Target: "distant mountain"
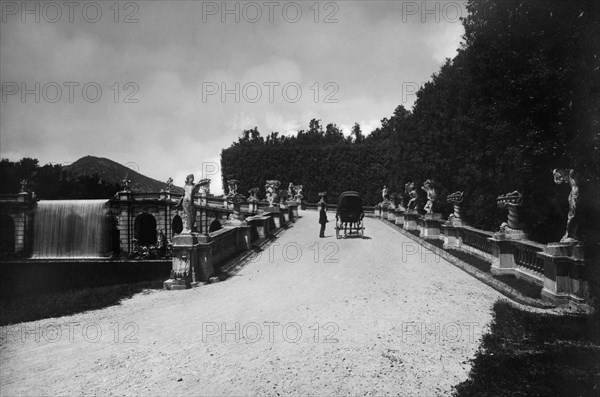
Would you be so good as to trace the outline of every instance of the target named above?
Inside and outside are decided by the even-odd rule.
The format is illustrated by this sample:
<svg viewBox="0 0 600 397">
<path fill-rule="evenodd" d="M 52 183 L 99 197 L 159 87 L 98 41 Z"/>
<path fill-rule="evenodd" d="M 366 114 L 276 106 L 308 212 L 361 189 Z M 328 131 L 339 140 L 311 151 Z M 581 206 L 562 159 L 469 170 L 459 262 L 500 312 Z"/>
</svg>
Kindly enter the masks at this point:
<svg viewBox="0 0 600 397">
<path fill-rule="evenodd" d="M 129 187 L 134 192 L 142 192 L 146 193 L 153 192 L 159 192 L 167 186 L 166 182 L 162 182 L 141 174 L 136 171 L 137 166 L 133 163 L 121 164 L 106 158 L 90 156 L 85 156 L 73 163 L 63 167 L 68 172 L 73 175 L 92 175 L 97 174 L 102 180 L 113 183 L 124 185 L 123 181 L 126 177 L 130 180 Z M 183 192 L 182 188 L 174 186 L 173 191 L 179 193 Z"/>
</svg>

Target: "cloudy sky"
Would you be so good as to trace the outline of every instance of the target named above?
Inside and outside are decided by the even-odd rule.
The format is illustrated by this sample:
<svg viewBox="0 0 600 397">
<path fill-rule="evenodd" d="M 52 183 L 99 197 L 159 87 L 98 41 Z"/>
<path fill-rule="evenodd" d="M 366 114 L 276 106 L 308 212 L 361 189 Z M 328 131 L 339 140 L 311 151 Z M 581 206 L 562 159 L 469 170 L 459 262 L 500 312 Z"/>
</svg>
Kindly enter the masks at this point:
<svg viewBox="0 0 600 397">
<path fill-rule="evenodd" d="M 106 157 L 129 166 L 146 175 L 163 181 L 172 176 L 180 186 L 188 173 L 212 178 L 211 192 L 221 192 L 220 173 L 212 174 L 220 161 L 220 152 L 238 138 L 243 130 L 257 126 L 264 136 L 274 130 L 284 134 L 307 128 L 311 118 L 321 119 L 323 125 L 333 121 L 347 132 L 356 121 L 367 134 L 400 104 L 412 107 L 415 90 L 436 72 L 447 57 L 454 57 L 464 31 L 458 17 L 466 15 L 463 3 L 448 1 L 346 1 L 246 2 L 157 1 L 35 2 L 2 2 L 0 29 L 0 79 L 3 85 L 0 106 L 0 155 L 15 161 L 25 156 L 37 158 L 43 163 L 70 163 L 85 155 Z"/>
</svg>

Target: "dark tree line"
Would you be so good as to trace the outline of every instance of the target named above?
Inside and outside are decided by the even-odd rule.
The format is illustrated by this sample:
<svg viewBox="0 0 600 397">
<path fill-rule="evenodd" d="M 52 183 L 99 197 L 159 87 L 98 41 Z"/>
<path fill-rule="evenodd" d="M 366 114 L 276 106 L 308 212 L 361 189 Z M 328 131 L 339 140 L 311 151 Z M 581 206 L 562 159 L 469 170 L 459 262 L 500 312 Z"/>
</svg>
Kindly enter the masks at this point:
<svg viewBox="0 0 600 397">
<path fill-rule="evenodd" d="M 579 204 L 586 212 L 588 239 L 600 223 L 598 190 L 600 171 L 600 39 L 600 5 L 593 1 L 574 1 L 470 0 L 467 7 L 470 14 L 462 21 L 465 28 L 462 45 L 456 57 L 446 62 L 419 91 L 412 113 L 399 106 L 390 117 L 382 120 L 382 126 L 365 137 L 356 124 L 350 137 L 345 137 L 334 123 L 323 128 L 319 120 L 311 120 L 308 129 L 300 131 L 294 136 L 281 136 L 275 131 L 263 138 L 257 128 L 246 130 L 240 139 L 222 152 L 223 179 L 240 179 L 240 193 L 254 186 L 264 188 L 265 179 L 280 179 L 285 186 L 290 181 L 304 185 L 306 199 L 317 202 L 317 192 L 327 190 L 333 200 L 343 190 L 357 190 L 363 193 L 366 203 L 372 205 L 380 201 L 381 188 L 386 183 L 391 192 L 403 192 L 405 182 L 414 181 L 418 187 L 428 178 L 436 179 L 442 198 L 440 209 L 446 216 L 452 209 L 443 200 L 446 194 L 462 189 L 465 193 L 464 211 L 467 221 L 474 226 L 494 231 L 506 217 L 506 211 L 498 209 L 495 200 L 498 195 L 518 190 L 524 194 L 526 220 L 533 238 L 540 241 L 557 240 L 564 231 L 569 186 L 555 184 L 552 177 L 553 168 L 574 168 L 581 173 L 582 183 L 587 186 Z"/>
<path fill-rule="evenodd" d="M 27 180 L 26 190 L 35 192 L 38 199 L 90 199 L 109 198 L 122 189 L 121 185 L 103 180 L 96 174 L 92 175 L 74 175 L 64 169 L 62 165 L 56 164 L 47 164 L 41 167 L 37 159 L 24 158 L 16 162 L 5 159 L 0 160 L 0 194 L 13 194 L 21 191 L 21 181 Z"/>
</svg>

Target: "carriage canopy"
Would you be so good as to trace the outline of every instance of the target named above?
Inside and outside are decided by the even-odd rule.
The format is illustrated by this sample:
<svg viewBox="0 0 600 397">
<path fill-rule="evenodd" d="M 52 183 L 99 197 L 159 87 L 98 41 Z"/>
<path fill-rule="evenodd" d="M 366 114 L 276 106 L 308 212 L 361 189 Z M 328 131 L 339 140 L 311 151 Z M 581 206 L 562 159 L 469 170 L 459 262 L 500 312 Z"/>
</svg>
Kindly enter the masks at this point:
<svg viewBox="0 0 600 397">
<path fill-rule="evenodd" d="M 343 207 L 347 209 L 362 209 L 362 201 L 361 197 L 359 193 L 355 191 L 346 191 L 341 194 L 338 199 L 338 207 Z"/>
<path fill-rule="evenodd" d="M 341 194 L 338 199 L 338 204 L 336 216 L 336 237 L 340 238 L 343 232 L 344 237 L 351 235 L 364 236 L 364 227 L 362 222 L 364 215 L 361 196 L 357 191 L 346 191 Z"/>
</svg>

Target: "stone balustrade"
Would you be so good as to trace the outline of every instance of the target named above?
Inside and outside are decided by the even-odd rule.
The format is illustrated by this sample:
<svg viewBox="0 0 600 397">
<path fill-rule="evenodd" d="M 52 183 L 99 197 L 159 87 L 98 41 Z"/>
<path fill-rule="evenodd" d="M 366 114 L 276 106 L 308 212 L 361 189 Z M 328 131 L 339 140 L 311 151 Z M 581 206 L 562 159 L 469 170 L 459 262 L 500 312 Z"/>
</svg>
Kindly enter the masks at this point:
<svg viewBox="0 0 600 397">
<path fill-rule="evenodd" d="M 419 215 L 416 211 L 397 208 L 393 220 L 384 215 L 379 216 L 384 220 L 400 225 L 406 230 L 418 231 L 417 235 L 424 240 L 439 239 L 443 241 L 443 248 L 460 250 L 483 259 L 491 263 L 490 272 L 497 275 L 511 275 L 543 287 L 542 299 L 555 303 L 584 302 L 590 298 L 590 279 L 600 279 L 600 271 L 594 269 L 589 265 L 600 258 L 600 246 L 585 244 L 577 241 L 543 244 L 528 240 L 521 221 L 522 197 L 521 193 L 515 191 L 498 197 L 498 206 L 508 210 L 507 222 L 503 223 L 497 233 L 468 226 L 462 218 L 461 207 L 463 192 L 456 192 L 449 196 L 448 201 L 454 204 L 454 212 L 444 224 L 433 214 Z"/>
<path fill-rule="evenodd" d="M 170 278 L 164 282 L 164 289 L 184 289 L 192 287 L 202 282 L 207 282 L 214 276 L 220 274 L 220 268 L 229 260 L 239 254 L 250 249 L 257 241 L 265 240 L 273 236 L 276 232 L 294 220 L 292 207 L 283 209 L 279 208 L 253 216 L 246 218 L 242 224 L 231 224 L 211 233 L 203 234 L 178 235 L 173 238 L 173 266 Z"/>
</svg>

